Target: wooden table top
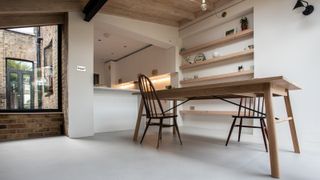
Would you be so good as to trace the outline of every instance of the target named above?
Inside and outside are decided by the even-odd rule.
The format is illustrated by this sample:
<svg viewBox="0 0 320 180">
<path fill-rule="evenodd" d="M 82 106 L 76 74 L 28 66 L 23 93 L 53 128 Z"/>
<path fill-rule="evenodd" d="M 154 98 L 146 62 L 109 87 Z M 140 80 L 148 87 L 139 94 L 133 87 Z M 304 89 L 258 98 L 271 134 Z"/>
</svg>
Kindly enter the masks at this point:
<svg viewBox="0 0 320 180">
<path fill-rule="evenodd" d="M 254 86 L 259 86 L 267 84 L 271 84 L 273 86 L 279 87 L 290 91 L 293 90 L 300 90 L 301 88 L 285 79 L 284 77 L 280 76 L 273 76 L 275 77 L 256 78 L 248 80 L 235 81 L 211 84 L 198 86 L 184 87 L 171 89 L 159 90 L 157 92 L 159 98 L 167 98 L 165 97 L 171 98 L 169 97 L 174 98 L 176 97 L 180 99 L 185 95 L 185 97 L 190 97 L 193 95 L 189 95 L 193 93 L 196 97 L 199 91 L 199 98 L 200 100 L 202 96 L 203 97 L 205 98 L 206 91 L 209 96 L 211 95 L 215 95 L 211 93 L 217 92 L 217 94 L 215 94 L 221 96 L 219 97 L 230 98 L 236 98 L 241 96 L 234 93 L 230 94 L 226 94 L 222 93 L 224 88 L 225 89 L 232 89 L 234 86 L 234 92 L 235 91 L 239 90 L 235 88 Z M 220 90 L 220 94 L 219 92 L 218 90 Z"/>
<path fill-rule="evenodd" d="M 288 90 L 300 90 L 301 88 L 285 79 L 283 76 L 273 76 L 275 77 L 256 78 L 248 80 L 235 81 L 229 82 L 218 83 L 196 86 L 184 87 L 178 88 L 159 90 L 158 89 L 157 94 L 160 99 L 182 99 L 188 97 L 198 97 L 195 99 L 208 99 L 207 95 L 208 96 L 216 95 L 220 97 L 227 98 L 238 98 L 242 96 L 240 92 L 235 92 L 239 89 L 236 88 L 243 88 L 251 86 L 255 87 L 267 84 L 271 84 L 273 86 L 279 87 Z M 232 90 L 234 88 L 235 93 L 224 93 L 223 89 Z M 218 92 L 215 94 L 212 92 Z M 138 92 L 133 94 L 139 94 Z"/>
</svg>

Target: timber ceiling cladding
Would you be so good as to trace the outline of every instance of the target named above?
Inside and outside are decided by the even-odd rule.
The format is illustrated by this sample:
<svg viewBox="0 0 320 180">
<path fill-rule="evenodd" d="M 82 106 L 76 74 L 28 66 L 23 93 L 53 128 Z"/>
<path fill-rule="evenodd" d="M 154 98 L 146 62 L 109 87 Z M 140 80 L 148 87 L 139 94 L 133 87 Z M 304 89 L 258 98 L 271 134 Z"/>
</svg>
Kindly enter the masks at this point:
<svg viewBox="0 0 320 180">
<path fill-rule="evenodd" d="M 108 0 L 98 12 L 112 15 L 123 16 L 135 19 L 174 26 L 179 26 L 191 21 L 198 17 L 210 12 L 232 1 L 233 0 L 205 0 L 208 6 L 207 11 L 203 12 L 200 7 L 202 0 Z M 89 1 L 90 0 L 0 0 L 0 15 L 20 14 L 35 13 L 51 13 L 75 11 L 82 11 Z M 99 0 L 98 2 L 103 2 L 103 0 Z"/>
<path fill-rule="evenodd" d="M 169 25 L 174 26 L 179 26 L 191 21 L 198 17 L 210 12 L 217 8 L 222 6 L 232 0 L 206 0 L 208 6 L 208 10 L 204 12 L 200 9 L 201 0 L 110 0 L 101 8 L 100 13 L 104 13 L 114 15 L 123 16 L 136 19 L 157 23 Z"/>
</svg>

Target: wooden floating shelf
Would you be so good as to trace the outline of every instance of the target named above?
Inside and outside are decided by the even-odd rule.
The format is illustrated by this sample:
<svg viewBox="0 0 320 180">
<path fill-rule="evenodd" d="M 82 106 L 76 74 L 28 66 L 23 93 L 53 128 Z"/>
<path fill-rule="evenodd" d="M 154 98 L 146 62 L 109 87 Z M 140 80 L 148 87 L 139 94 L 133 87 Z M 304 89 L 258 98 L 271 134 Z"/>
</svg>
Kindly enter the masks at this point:
<svg viewBox="0 0 320 180">
<path fill-rule="evenodd" d="M 255 32 L 251 29 L 249 29 L 236 33 L 237 34 L 227 36 L 223 38 L 217 40 L 211 41 L 207 43 L 200 45 L 194 47 L 180 52 L 180 55 L 183 56 L 190 55 L 207 49 L 210 48 L 231 42 L 245 37 L 253 36 L 253 32 Z"/>
<path fill-rule="evenodd" d="M 281 119 L 274 121 L 277 123 L 287 122 L 293 120 L 293 118 L 292 117 L 288 117 L 288 118 Z"/>
<path fill-rule="evenodd" d="M 247 70 L 245 71 L 237 72 L 225 74 L 211 76 L 199 78 L 195 79 L 185 80 L 180 81 L 181 84 L 189 84 L 202 82 L 206 81 L 217 80 L 228 78 L 241 77 L 241 76 L 252 75 L 254 74 L 253 70 Z"/>
<path fill-rule="evenodd" d="M 200 110 L 181 110 L 180 113 L 182 116 L 185 115 L 195 115 L 212 116 L 229 116 L 238 115 L 238 111 L 216 111 Z M 293 120 L 292 116 L 287 118 L 275 120 L 276 124 L 277 123 L 287 122 Z M 240 115 L 243 115 L 243 112 L 241 112 Z"/>
<path fill-rule="evenodd" d="M 180 69 L 183 70 L 189 69 L 196 68 L 203 66 L 210 65 L 221 62 L 230 61 L 235 59 L 239 59 L 243 57 L 250 56 L 254 54 L 254 50 L 246 50 L 244 51 L 238 52 L 230 54 L 227 55 L 214 58 L 199 62 L 192 64 L 187 64 L 180 66 Z"/>
<path fill-rule="evenodd" d="M 236 111 L 212 111 L 196 110 L 184 110 L 180 111 L 180 114 L 183 115 L 211 115 L 224 116 L 228 116 L 237 115 L 238 112 Z"/>
</svg>

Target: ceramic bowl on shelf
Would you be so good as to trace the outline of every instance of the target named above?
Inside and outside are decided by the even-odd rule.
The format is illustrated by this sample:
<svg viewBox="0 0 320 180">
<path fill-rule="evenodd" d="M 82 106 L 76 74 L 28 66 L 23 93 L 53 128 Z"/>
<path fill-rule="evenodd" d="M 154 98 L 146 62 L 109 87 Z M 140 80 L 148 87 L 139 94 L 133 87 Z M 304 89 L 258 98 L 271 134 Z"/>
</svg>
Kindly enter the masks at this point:
<svg viewBox="0 0 320 180">
<path fill-rule="evenodd" d="M 187 64 L 193 64 L 194 63 L 194 59 L 190 56 L 188 56 L 184 59 Z"/>
<path fill-rule="evenodd" d="M 206 59 L 206 57 L 204 53 L 200 53 L 196 55 L 194 59 L 195 64 L 196 63 L 201 61 L 205 61 Z"/>
<path fill-rule="evenodd" d="M 221 56 L 222 55 L 218 52 L 214 52 L 212 56 L 214 58 Z"/>
</svg>

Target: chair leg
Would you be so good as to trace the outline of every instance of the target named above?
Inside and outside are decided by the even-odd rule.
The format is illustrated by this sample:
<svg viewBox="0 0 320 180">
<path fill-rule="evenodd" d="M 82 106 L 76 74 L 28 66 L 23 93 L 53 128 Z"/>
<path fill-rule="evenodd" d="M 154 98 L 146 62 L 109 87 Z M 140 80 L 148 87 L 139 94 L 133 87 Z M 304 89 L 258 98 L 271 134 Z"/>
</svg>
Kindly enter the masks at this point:
<svg viewBox="0 0 320 180">
<path fill-rule="evenodd" d="M 145 129 L 143 135 L 141 139 L 140 143 L 141 145 L 143 141 L 146 133 L 149 127 L 151 121 L 151 117 L 148 121 Z"/>
<path fill-rule="evenodd" d="M 179 139 L 181 145 L 183 145 L 180 134 L 179 129 L 177 123 L 176 118 L 174 118 L 174 126 L 178 135 Z"/>
<path fill-rule="evenodd" d="M 261 130 L 263 138 L 266 151 L 267 153 L 268 151 L 267 142 L 265 134 L 265 129 L 263 123 L 264 119 L 260 119 Z"/>
<path fill-rule="evenodd" d="M 238 136 L 238 142 L 240 142 L 241 134 L 242 128 L 243 118 L 240 118 L 240 122 Z"/>
<path fill-rule="evenodd" d="M 159 132 L 158 137 L 157 148 L 159 148 L 159 145 L 162 134 L 162 133 L 163 119 L 160 119 Z"/>
<path fill-rule="evenodd" d="M 237 118 L 234 118 L 233 122 L 232 123 L 231 128 L 230 128 L 227 140 L 225 146 L 227 146 L 229 142 L 232 132 L 236 122 Z"/>
<path fill-rule="evenodd" d="M 269 138 L 266 125 L 265 122 L 264 118 L 262 121 L 264 127 L 264 131 L 267 139 L 269 139 Z"/>
</svg>

